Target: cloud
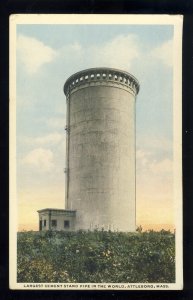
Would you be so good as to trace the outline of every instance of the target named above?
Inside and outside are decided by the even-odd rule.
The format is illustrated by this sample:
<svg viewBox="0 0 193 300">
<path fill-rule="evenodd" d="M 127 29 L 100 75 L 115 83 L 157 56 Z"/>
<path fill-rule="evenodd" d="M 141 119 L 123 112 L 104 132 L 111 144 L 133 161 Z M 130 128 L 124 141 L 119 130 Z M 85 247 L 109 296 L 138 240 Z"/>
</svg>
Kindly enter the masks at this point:
<svg viewBox="0 0 193 300">
<path fill-rule="evenodd" d="M 32 37 L 28 37 L 20 34 L 18 37 L 17 42 L 17 49 L 20 61 L 22 62 L 26 70 L 29 74 L 33 74 L 37 72 L 44 64 L 49 63 L 54 60 L 57 55 L 57 52 L 53 49 L 42 42 Z"/>
<path fill-rule="evenodd" d="M 79 56 L 83 54 L 83 49 L 81 45 L 79 43 L 75 42 L 76 43 L 66 45 L 63 47 L 59 49 L 59 51 L 60 55 L 67 58 L 72 56 L 75 55 L 79 55 Z"/>
<path fill-rule="evenodd" d="M 155 160 L 150 166 L 150 170 L 155 174 L 159 174 L 161 173 L 168 174 L 172 173 L 173 165 L 173 164 L 172 160 L 168 159 L 164 159 L 164 160 L 156 162 Z"/>
<path fill-rule="evenodd" d="M 148 162 L 149 157 L 148 159 L 148 157 L 149 153 L 147 153 L 144 151 L 140 149 L 136 151 L 136 157 L 137 163 L 143 166 L 147 166 L 146 165 Z"/>
<path fill-rule="evenodd" d="M 137 134 L 137 140 L 136 138 L 137 148 L 138 150 L 143 149 L 145 149 L 146 153 L 150 151 L 152 151 L 156 153 L 161 152 L 163 152 L 172 153 L 173 149 L 173 143 L 172 139 L 162 136 L 157 137 L 153 135 L 146 137 L 148 136 L 144 135 Z"/>
<path fill-rule="evenodd" d="M 173 44 L 172 40 L 170 40 L 164 43 L 160 46 L 152 50 L 151 55 L 151 56 L 156 58 L 163 62 L 166 66 L 170 67 L 173 66 Z"/>
<path fill-rule="evenodd" d="M 65 61 L 68 65 L 71 61 L 72 56 L 73 58 L 73 65 L 79 65 L 77 71 L 82 68 L 101 67 L 101 66 L 108 67 L 118 68 L 126 70 L 130 68 L 131 64 L 134 60 L 140 56 L 140 52 L 139 41 L 137 36 L 133 34 L 129 34 L 125 35 L 119 35 L 112 39 L 102 44 L 98 45 L 92 45 L 85 47 L 78 43 L 70 44 L 64 46 L 64 47 L 60 48 L 58 52 L 60 56 L 60 59 Z"/>
<path fill-rule="evenodd" d="M 65 120 L 65 118 L 63 117 L 52 117 L 54 118 L 50 118 L 46 120 L 47 125 L 52 128 L 56 128 L 60 129 L 64 128 Z"/>
<path fill-rule="evenodd" d="M 32 145 L 36 144 L 37 145 L 54 145 L 59 143 L 64 140 L 64 135 L 60 134 L 56 132 L 53 133 L 38 137 L 27 137 L 23 138 L 23 141 L 27 144 Z"/>
<path fill-rule="evenodd" d="M 34 141 L 36 143 L 41 145 L 48 144 L 56 144 L 63 140 L 64 137 L 62 137 L 64 136 L 58 133 L 51 133 L 53 134 L 49 134 L 45 136 L 35 138 Z"/>
<path fill-rule="evenodd" d="M 109 67 L 125 69 L 129 69 L 132 62 L 140 55 L 139 50 L 138 40 L 136 35 L 132 34 L 127 34 L 129 35 L 120 35 L 100 46 L 90 47 L 89 50 L 92 60 L 95 65 Z"/>
<path fill-rule="evenodd" d="M 86 46 L 82 45 L 78 43 L 68 44 L 61 48 L 57 51 L 59 59 L 57 63 L 65 63 L 66 70 L 70 70 L 69 74 L 75 72 L 77 72 L 83 69 L 95 67 L 109 67 L 127 70 L 129 70 L 132 63 L 140 56 L 140 52 L 139 41 L 137 36 L 133 34 L 128 34 L 126 35 L 118 35 L 114 38 L 109 40 L 102 44 L 98 44 Z"/>
<path fill-rule="evenodd" d="M 103 66 L 106 67 L 118 68 L 126 70 L 132 70 L 132 66 L 133 62 L 143 64 L 144 60 L 158 60 L 168 66 L 172 66 L 172 40 L 166 42 L 148 53 L 144 53 L 142 50 L 142 46 L 137 35 L 133 34 L 119 35 L 101 45 L 93 45 L 85 47 L 78 43 L 69 44 L 62 47 L 56 51 L 39 40 L 32 37 L 28 37 L 20 34 L 17 41 L 17 47 L 20 61 L 22 62 L 29 74 L 35 74 L 44 64 L 52 62 L 57 57 L 57 63 L 65 62 L 67 70 L 73 56 L 74 65 L 78 64 L 79 68 L 86 68 Z"/>
<path fill-rule="evenodd" d="M 161 178 L 164 176 L 168 176 L 167 177 L 172 175 L 173 165 L 173 160 L 167 157 L 160 157 L 153 152 L 148 152 L 143 149 L 144 150 L 139 149 L 136 153 L 136 167 L 138 175 L 141 179 L 141 176 L 145 176 L 146 179 L 148 173 L 148 177 L 154 176 Z"/>
<path fill-rule="evenodd" d="M 22 164 L 35 168 L 39 171 L 50 171 L 52 170 L 54 166 L 53 161 L 53 154 L 51 150 L 49 150 L 41 148 L 36 148 L 27 154 L 22 160 Z"/>
</svg>

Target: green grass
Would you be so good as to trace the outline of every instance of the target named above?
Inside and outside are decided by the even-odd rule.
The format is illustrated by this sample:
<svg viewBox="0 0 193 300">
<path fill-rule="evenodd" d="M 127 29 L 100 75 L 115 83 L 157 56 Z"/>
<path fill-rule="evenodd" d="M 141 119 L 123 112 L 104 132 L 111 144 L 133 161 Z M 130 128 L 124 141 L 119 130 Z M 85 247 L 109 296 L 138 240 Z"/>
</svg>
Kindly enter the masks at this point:
<svg viewBox="0 0 193 300">
<path fill-rule="evenodd" d="M 159 232 L 124 233 L 99 231 L 91 232 L 80 231 L 76 232 L 18 232 L 17 282 L 72 282 L 84 283 L 88 282 L 97 283 L 140 283 L 161 283 L 170 283 L 175 282 L 175 236 L 171 233 L 163 230 Z"/>
</svg>

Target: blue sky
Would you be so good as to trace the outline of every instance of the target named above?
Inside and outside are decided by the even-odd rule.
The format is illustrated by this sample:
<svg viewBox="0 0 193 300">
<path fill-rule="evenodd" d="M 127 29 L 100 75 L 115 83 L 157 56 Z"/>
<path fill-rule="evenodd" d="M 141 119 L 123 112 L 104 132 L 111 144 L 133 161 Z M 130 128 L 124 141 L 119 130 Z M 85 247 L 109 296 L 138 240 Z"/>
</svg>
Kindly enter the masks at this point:
<svg viewBox="0 0 193 300">
<path fill-rule="evenodd" d="M 28 222 L 33 225 L 37 222 L 36 209 L 53 206 L 62 208 L 64 204 L 64 178 L 63 169 L 65 165 L 65 136 L 64 132 L 65 120 L 65 97 L 63 93 L 63 86 L 66 79 L 75 72 L 88 68 L 105 66 L 122 69 L 133 74 L 140 81 L 140 91 L 136 102 L 137 166 L 137 220 L 139 224 L 162 223 L 172 223 L 172 171 L 173 155 L 172 151 L 173 121 L 172 113 L 173 69 L 173 25 L 17 25 L 17 146 L 18 198 L 20 210 L 20 224 Z M 28 213 L 30 206 L 33 212 Z M 150 207 L 148 211 L 144 211 L 146 207 Z M 160 215 L 159 219 L 155 218 Z"/>
</svg>

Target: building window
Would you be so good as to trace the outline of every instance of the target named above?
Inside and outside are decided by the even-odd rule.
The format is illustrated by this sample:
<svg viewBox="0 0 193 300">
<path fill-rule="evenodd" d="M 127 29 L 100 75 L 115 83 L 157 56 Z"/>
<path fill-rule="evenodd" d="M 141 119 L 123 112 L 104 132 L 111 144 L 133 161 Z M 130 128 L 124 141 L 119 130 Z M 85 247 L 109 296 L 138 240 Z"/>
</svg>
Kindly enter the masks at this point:
<svg viewBox="0 0 193 300">
<path fill-rule="evenodd" d="M 42 228 L 42 220 L 40 220 L 39 225 L 39 229 L 41 232 Z"/>
<path fill-rule="evenodd" d="M 44 226 L 46 226 L 46 220 L 44 220 Z"/>
<path fill-rule="evenodd" d="M 52 227 L 56 227 L 57 225 L 57 220 L 51 220 L 51 225 Z"/>
<path fill-rule="evenodd" d="M 65 220 L 64 223 L 64 228 L 69 228 L 70 227 L 70 223 L 69 220 Z"/>
</svg>

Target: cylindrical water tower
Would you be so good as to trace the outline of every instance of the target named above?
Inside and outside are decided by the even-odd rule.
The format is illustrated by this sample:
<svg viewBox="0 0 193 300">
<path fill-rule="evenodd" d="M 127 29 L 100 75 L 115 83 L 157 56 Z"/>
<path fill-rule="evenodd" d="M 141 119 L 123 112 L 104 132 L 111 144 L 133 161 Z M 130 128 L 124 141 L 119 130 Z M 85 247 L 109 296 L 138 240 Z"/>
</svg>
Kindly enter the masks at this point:
<svg viewBox="0 0 193 300">
<path fill-rule="evenodd" d="M 72 209 L 76 210 L 76 229 L 88 229 L 92 230 L 96 228 L 106 230 L 135 231 L 136 227 L 135 168 L 135 104 L 136 96 L 139 91 L 139 84 L 136 78 L 127 72 L 115 69 L 107 68 L 94 68 L 81 71 L 69 77 L 64 86 L 64 91 L 67 101 L 67 123 L 66 125 L 67 139 L 66 194 L 66 209 Z"/>
</svg>

